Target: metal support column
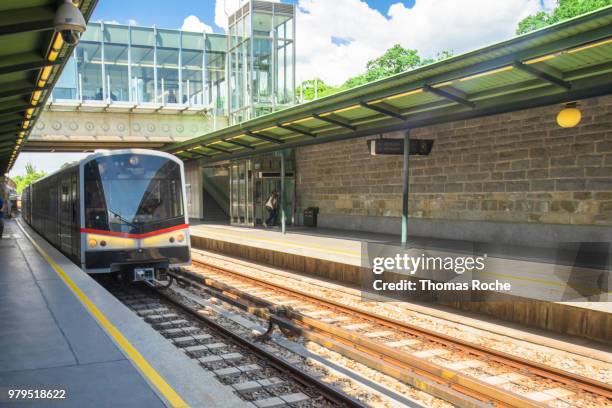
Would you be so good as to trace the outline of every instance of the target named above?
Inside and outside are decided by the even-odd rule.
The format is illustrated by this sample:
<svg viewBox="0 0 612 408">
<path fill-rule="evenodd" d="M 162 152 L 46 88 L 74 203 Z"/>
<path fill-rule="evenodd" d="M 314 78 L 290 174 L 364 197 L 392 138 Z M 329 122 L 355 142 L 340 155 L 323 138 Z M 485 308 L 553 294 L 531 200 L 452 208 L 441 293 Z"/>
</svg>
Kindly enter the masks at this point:
<svg viewBox="0 0 612 408">
<path fill-rule="evenodd" d="M 154 73 L 153 71 L 154 77 L 154 103 L 158 103 L 158 80 L 157 59 L 157 28 L 154 24 L 153 28 L 154 32 L 154 64 L 153 62 L 154 68 Z M 162 98 L 163 100 L 163 95 Z"/>
<path fill-rule="evenodd" d="M 407 244 L 408 226 L 409 183 L 409 178 L 410 174 L 409 169 L 409 164 L 410 132 L 407 130 L 404 136 L 403 161 L 403 174 L 402 211 L 402 222 L 401 243 L 403 248 L 406 248 Z"/>
<path fill-rule="evenodd" d="M 281 228 L 282 234 L 286 234 L 286 226 L 285 203 L 285 150 L 280 150 L 281 158 L 281 186 L 280 199 L 281 221 Z"/>
<path fill-rule="evenodd" d="M 130 21 L 128 28 L 128 45 L 127 43 L 128 51 L 128 98 L 129 102 L 134 102 L 133 89 L 135 85 L 133 84 L 132 71 L 132 32 L 132 26 Z"/>
<path fill-rule="evenodd" d="M 106 65 L 105 56 L 105 34 L 104 36 L 105 27 L 104 22 L 100 22 L 101 32 L 101 43 L 100 47 L 101 57 L 101 74 L 102 82 L 101 86 L 102 90 L 102 100 L 105 101 L 107 100 L 107 96 L 111 93 L 107 86 L 107 81 L 105 65 Z M 97 96 L 97 90 L 96 92 L 96 98 Z M 110 99 L 109 95 L 108 99 Z"/>
</svg>

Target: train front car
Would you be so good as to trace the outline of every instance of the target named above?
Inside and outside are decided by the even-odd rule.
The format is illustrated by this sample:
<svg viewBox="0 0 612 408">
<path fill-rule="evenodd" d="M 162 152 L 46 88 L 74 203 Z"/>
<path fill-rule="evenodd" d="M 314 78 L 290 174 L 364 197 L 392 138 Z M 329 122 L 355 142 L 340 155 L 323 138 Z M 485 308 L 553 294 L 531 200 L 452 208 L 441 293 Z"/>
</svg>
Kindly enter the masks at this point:
<svg viewBox="0 0 612 408">
<path fill-rule="evenodd" d="M 119 272 L 138 281 L 165 280 L 165 273 L 168 269 L 190 264 L 190 241 L 185 201 L 184 174 L 182 162 L 169 154 L 134 149 L 129 151 L 122 151 L 93 155 L 81 164 L 82 177 L 81 242 L 83 268 L 89 273 L 110 273 Z"/>
</svg>

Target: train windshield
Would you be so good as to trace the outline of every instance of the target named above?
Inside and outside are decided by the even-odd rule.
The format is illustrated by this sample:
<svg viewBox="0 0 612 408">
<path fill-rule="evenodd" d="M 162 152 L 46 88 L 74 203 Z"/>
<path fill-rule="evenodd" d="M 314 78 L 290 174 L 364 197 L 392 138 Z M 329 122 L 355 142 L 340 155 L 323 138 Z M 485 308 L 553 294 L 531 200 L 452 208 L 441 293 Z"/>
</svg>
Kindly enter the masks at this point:
<svg viewBox="0 0 612 408">
<path fill-rule="evenodd" d="M 144 233 L 185 223 L 180 166 L 175 162 L 162 157 L 132 154 L 125 154 L 101 157 L 86 163 L 84 168 L 86 228 L 129 233 Z"/>
</svg>

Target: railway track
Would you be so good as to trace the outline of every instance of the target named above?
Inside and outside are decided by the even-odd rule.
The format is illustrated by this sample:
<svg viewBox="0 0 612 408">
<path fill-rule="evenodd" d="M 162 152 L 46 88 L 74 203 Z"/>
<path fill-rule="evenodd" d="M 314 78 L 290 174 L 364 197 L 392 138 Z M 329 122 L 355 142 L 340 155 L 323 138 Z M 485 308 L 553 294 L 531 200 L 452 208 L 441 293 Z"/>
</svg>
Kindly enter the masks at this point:
<svg viewBox="0 0 612 408">
<path fill-rule="evenodd" d="M 251 312 L 268 318 L 271 324 L 290 331 L 390 376 L 458 406 L 472 407 L 491 406 L 540 407 L 546 406 L 563 407 L 612 407 L 612 389 L 609 384 L 501 352 L 345 305 L 332 300 L 226 269 L 195 261 L 192 270 L 174 274 L 176 278 L 196 286 L 210 294 Z"/>
<path fill-rule="evenodd" d="M 252 403 L 256 408 L 297 407 L 309 408 L 346 407 L 365 407 L 365 405 L 269 352 L 254 342 L 224 327 L 202 313 L 201 308 L 186 299 L 181 299 L 162 288 L 139 286 L 122 286 L 105 284 L 108 290 L 155 329 L 204 368 L 214 373 L 220 382 L 232 387 L 241 398 Z"/>
</svg>

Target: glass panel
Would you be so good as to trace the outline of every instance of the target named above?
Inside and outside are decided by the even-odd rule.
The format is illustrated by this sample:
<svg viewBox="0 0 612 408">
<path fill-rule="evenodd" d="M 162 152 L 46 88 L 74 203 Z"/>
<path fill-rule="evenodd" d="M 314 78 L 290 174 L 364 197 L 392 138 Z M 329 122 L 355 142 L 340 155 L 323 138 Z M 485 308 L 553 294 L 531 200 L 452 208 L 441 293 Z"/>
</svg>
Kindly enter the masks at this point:
<svg viewBox="0 0 612 408">
<path fill-rule="evenodd" d="M 293 54 L 292 49 L 293 45 L 290 41 L 279 40 L 277 43 L 277 67 L 276 102 L 281 105 L 290 105 L 293 101 L 293 92 L 294 94 L 292 79 L 293 72 L 292 63 L 292 56 Z"/>
<path fill-rule="evenodd" d="M 204 105 L 203 79 L 202 73 L 203 55 L 204 55 L 203 51 L 198 51 L 186 50 L 182 49 L 182 82 L 183 94 L 180 99 L 182 103 L 188 103 L 192 105 Z"/>
<path fill-rule="evenodd" d="M 104 100 L 103 91 L 101 42 L 86 42 L 82 40 L 76 50 L 77 69 L 79 77 L 77 80 L 81 82 L 82 86 L 82 100 Z"/>
<path fill-rule="evenodd" d="M 272 42 L 267 39 L 256 38 L 252 40 L 253 42 L 253 78 L 254 96 L 253 100 L 256 105 L 261 104 L 272 105 L 273 81 L 272 83 L 273 75 Z"/>
<path fill-rule="evenodd" d="M 54 87 L 52 95 L 54 99 L 78 99 L 78 83 L 77 64 L 74 55 L 68 60 L 60 77 Z"/>
<path fill-rule="evenodd" d="M 255 12 L 253 16 L 253 36 L 261 36 L 269 38 L 273 37 L 273 19 L 272 15 L 267 13 Z"/>
<path fill-rule="evenodd" d="M 181 103 L 187 103 L 191 105 L 205 105 L 205 100 L 202 69 L 204 61 L 204 48 L 205 44 L 203 34 L 184 32 L 182 34 L 182 53 L 181 57 L 182 63 L 182 89 L 183 95 L 179 97 Z"/>
<path fill-rule="evenodd" d="M 91 42 L 101 42 L 102 38 L 101 27 L 100 23 L 88 23 L 87 28 L 82 37 L 80 43 L 84 41 Z"/>
<path fill-rule="evenodd" d="M 105 42 L 105 70 L 108 96 L 111 101 L 129 101 L 129 87 L 128 60 L 128 47 L 127 43 L 129 34 L 128 27 L 124 26 L 113 26 L 105 25 L 105 30 L 104 34 Z"/>
<path fill-rule="evenodd" d="M 131 31 L 132 41 L 132 76 L 133 98 L 138 102 L 155 102 L 154 66 L 154 40 L 153 29 L 137 27 L 132 27 Z"/>
<path fill-rule="evenodd" d="M 157 54 L 158 86 L 157 84 L 159 98 L 158 102 L 167 103 L 179 103 L 179 74 L 178 67 L 180 34 L 178 31 L 162 30 L 158 30 L 157 41 Z"/>
<path fill-rule="evenodd" d="M 226 115 L 225 106 L 227 98 L 227 85 L 225 72 L 226 66 L 226 48 L 228 44 L 228 38 L 224 35 L 206 34 L 206 89 L 205 89 L 207 100 L 204 102 L 209 104 L 214 110 L 215 114 L 220 115 Z"/>
</svg>

